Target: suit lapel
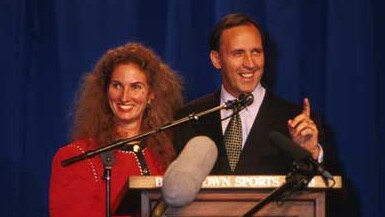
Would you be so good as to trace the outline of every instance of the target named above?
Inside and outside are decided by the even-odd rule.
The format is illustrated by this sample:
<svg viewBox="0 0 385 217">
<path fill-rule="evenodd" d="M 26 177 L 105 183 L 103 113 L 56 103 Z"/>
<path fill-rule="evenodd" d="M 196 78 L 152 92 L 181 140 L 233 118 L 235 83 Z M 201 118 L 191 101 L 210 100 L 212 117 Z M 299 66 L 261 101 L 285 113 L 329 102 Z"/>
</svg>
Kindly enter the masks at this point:
<svg viewBox="0 0 385 217">
<path fill-rule="evenodd" d="M 261 135 L 266 132 L 266 125 L 267 127 L 270 119 L 269 106 L 269 96 L 267 91 L 266 94 L 262 102 L 261 106 L 257 115 L 254 121 L 253 125 L 251 129 L 248 137 L 245 143 L 244 149 L 247 154 L 247 149 L 251 146 L 253 142 L 257 141 L 256 138 L 261 138 Z"/>
<path fill-rule="evenodd" d="M 269 95 L 267 91 L 261 105 L 261 106 L 255 119 L 242 151 L 237 167 L 235 172 L 239 174 L 245 172 L 243 171 L 248 171 L 247 167 L 255 167 L 258 165 L 248 165 L 250 164 L 248 159 L 253 158 L 257 158 L 260 156 L 265 155 L 266 149 L 265 144 L 269 141 L 265 141 L 267 134 L 269 130 L 267 126 L 270 126 L 271 114 L 270 115 Z"/>
</svg>

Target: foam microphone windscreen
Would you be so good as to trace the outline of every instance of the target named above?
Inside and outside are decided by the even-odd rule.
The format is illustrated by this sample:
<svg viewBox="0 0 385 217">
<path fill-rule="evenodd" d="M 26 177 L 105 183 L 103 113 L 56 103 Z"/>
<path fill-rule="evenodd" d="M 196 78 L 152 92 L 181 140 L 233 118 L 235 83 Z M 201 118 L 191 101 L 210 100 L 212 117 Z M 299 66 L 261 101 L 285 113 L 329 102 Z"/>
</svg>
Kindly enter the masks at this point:
<svg viewBox="0 0 385 217">
<path fill-rule="evenodd" d="M 208 175 L 212 169 L 217 158 L 218 152 L 216 145 L 208 136 L 196 136 L 189 140 L 180 154 L 175 161 L 170 164 L 163 178 L 163 183 L 161 191 L 162 192 L 162 196 L 166 203 L 171 206 L 185 206 L 193 201 L 198 193 L 204 180 Z"/>
<path fill-rule="evenodd" d="M 272 145 L 282 151 L 295 160 L 300 160 L 308 158 L 311 156 L 309 152 L 300 146 L 296 144 L 291 140 L 287 137 L 281 133 L 273 131 L 269 133 L 269 139 Z"/>
</svg>

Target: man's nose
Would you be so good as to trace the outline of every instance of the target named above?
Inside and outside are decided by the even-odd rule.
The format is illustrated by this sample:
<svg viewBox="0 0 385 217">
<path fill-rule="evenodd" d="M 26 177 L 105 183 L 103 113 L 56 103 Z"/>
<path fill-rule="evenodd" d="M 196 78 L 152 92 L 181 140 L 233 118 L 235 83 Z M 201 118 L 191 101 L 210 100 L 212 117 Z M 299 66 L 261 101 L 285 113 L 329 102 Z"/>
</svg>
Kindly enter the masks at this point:
<svg viewBox="0 0 385 217">
<path fill-rule="evenodd" d="M 254 68 L 255 66 L 255 62 L 254 57 L 250 54 L 246 54 L 244 58 L 244 59 L 243 63 L 244 67 L 249 68 Z"/>
</svg>

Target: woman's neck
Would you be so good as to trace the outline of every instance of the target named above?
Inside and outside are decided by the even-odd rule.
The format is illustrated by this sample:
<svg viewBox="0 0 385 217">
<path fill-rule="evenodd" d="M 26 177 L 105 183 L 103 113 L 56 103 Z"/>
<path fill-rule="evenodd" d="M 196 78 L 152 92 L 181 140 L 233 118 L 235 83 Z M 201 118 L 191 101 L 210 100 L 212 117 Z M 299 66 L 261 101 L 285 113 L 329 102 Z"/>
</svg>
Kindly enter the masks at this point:
<svg viewBox="0 0 385 217">
<path fill-rule="evenodd" d="M 127 138 L 135 136 L 139 134 L 140 132 L 140 124 L 134 123 L 132 124 L 127 124 L 121 125 L 123 124 L 117 124 L 116 129 L 116 135 L 118 138 L 119 139 L 123 138 Z"/>
</svg>

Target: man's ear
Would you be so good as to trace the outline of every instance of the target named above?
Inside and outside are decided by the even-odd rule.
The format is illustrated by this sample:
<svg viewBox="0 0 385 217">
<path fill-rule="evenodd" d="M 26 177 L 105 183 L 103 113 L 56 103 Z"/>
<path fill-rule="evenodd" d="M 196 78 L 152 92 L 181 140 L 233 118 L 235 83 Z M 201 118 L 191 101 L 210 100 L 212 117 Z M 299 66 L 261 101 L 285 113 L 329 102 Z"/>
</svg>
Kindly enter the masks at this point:
<svg viewBox="0 0 385 217">
<path fill-rule="evenodd" d="M 212 50 L 210 53 L 210 59 L 213 66 L 218 70 L 220 70 L 222 68 L 221 64 L 221 60 L 220 60 L 218 51 Z"/>
</svg>

